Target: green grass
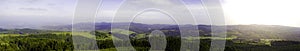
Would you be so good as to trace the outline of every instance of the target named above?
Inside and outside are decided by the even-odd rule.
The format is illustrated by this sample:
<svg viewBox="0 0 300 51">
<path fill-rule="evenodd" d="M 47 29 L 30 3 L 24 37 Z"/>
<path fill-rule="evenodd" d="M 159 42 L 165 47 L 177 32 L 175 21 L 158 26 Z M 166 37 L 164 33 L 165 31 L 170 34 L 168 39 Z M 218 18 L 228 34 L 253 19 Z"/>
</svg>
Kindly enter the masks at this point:
<svg viewBox="0 0 300 51">
<path fill-rule="evenodd" d="M 29 34 L 22 34 L 24 35 L 16 34 L 0 34 L 0 37 L 11 36 L 25 36 Z"/>
<path fill-rule="evenodd" d="M 112 29 L 112 32 L 115 33 L 121 34 L 128 35 L 135 33 L 135 32 L 127 30 L 121 29 Z"/>
</svg>

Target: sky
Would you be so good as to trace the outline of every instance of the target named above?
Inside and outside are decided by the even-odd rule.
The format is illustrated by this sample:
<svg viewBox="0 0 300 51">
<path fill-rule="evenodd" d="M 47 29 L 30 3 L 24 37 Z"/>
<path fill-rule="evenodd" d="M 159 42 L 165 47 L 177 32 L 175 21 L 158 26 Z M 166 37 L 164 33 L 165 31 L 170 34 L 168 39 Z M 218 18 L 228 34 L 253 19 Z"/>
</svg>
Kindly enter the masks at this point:
<svg viewBox="0 0 300 51">
<path fill-rule="evenodd" d="M 0 0 L 0 27 L 25 27 L 44 26 L 48 26 L 70 24 L 72 23 L 73 13 L 74 15 L 76 4 L 76 0 Z M 300 5 L 300 1 L 296 0 L 240 0 L 222 0 L 221 4 L 222 3 L 226 24 L 230 25 L 251 24 L 274 25 L 280 25 L 287 26 L 300 27 L 300 19 L 299 13 L 300 11 L 300 7 L 297 5 Z M 116 12 L 124 0 L 103 0 L 101 7 L 98 11 L 96 19 L 97 22 L 111 22 Z M 137 18 L 133 21 L 136 22 L 148 24 L 174 24 L 174 21 L 167 15 L 157 12 L 146 12 L 136 17 Z M 183 0 L 187 7 L 190 11 L 197 21 L 198 24 L 210 24 L 210 19 L 203 8 L 200 0 Z M 152 3 L 163 4 L 177 4 L 179 3 L 174 3 L 169 0 L 165 0 L 165 2 L 161 2 L 157 1 Z"/>
<path fill-rule="evenodd" d="M 71 23 L 72 17 L 74 11 L 75 3 L 77 1 L 71 0 L 0 0 L 0 26 L 3 27 L 7 28 L 22 27 L 31 27 L 47 25 L 55 25 L 62 24 Z"/>
<path fill-rule="evenodd" d="M 300 6 L 300 0 L 225 0 L 223 5 L 225 16 L 226 14 L 226 19 L 229 24 L 255 24 L 272 25 L 282 25 L 287 26 L 300 27 L 300 9 L 299 4 Z"/>
</svg>

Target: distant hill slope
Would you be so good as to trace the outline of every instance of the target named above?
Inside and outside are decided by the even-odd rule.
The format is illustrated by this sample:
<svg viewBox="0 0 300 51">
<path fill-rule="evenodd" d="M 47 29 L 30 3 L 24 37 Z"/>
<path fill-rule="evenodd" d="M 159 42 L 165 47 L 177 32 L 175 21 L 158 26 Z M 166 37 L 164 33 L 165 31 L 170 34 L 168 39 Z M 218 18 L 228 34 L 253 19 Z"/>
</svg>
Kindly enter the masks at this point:
<svg viewBox="0 0 300 51">
<path fill-rule="evenodd" d="M 0 28 L 0 31 L 6 31 L 8 30 L 4 29 Z"/>
<path fill-rule="evenodd" d="M 146 24 L 136 23 L 131 23 L 130 26 L 131 24 L 130 30 L 134 31 L 134 30 L 143 32 L 150 29 L 158 29 L 170 26 L 174 26 L 173 25 L 159 24 L 150 25 Z M 43 29 L 48 30 L 56 30 L 71 31 L 72 29 L 72 25 L 61 25 L 59 26 L 43 26 L 42 30 Z M 95 23 L 95 29 L 98 30 L 110 30 L 112 25 L 110 24 L 112 23 L 107 23 L 101 22 L 103 23 Z M 129 23 L 115 23 L 115 25 L 114 23 L 115 27 L 126 27 L 124 25 Z M 87 23 L 80 23 L 78 24 L 74 24 L 74 26 L 86 24 Z"/>
<path fill-rule="evenodd" d="M 228 37 L 233 36 L 237 36 L 238 38 L 245 39 L 283 39 L 292 40 L 296 40 L 300 39 L 300 28 L 296 27 L 281 26 L 273 25 L 228 25 L 227 28 L 227 35 Z M 165 32 L 165 34 L 172 36 L 176 36 L 180 35 L 180 33 L 179 29 L 177 25 L 173 25 L 159 24 L 147 24 L 135 23 L 131 23 L 131 28 L 130 26 L 129 30 L 138 33 L 150 33 L 151 31 L 159 29 Z M 69 31 L 72 29 L 72 25 L 64 25 L 60 26 L 45 26 L 44 29 L 51 30 L 62 30 Z M 111 26 L 111 23 L 96 23 L 95 26 L 96 26 L 95 29 L 98 30 L 110 30 Z M 210 34 L 210 29 L 211 25 L 198 25 L 199 33 L 202 34 Z M 128 24 L 126 23 L 115 23 L 116 27 L 125 27 L 122 25 Z M 190 25 L 183 25 L 186 27 L 192 26 Z M 75 24 L 75 26 L 77 25 L 81 25 L 79 24 Z"/>
<path fill-rule="evenodd" d="M 279 25 L 236 25 L 232 26 L 227 26 L 228 37 L 229 36 L 233 36 L 231 35 L 238 36 L 239 38 L 252 39 L 279 39 L 294 40 L 300 40 L 300 28 L 296 27 L 279 26 L 277 26 Z"/>
<path fill-rule="evenodd" d="M 0 34 L 45 34 L 49 33 L 58 32 L 58 31 L 44 30 L 34 29 L 27 28 L 19 29 L 1 29 L 0 27 Z"/>
</svg>

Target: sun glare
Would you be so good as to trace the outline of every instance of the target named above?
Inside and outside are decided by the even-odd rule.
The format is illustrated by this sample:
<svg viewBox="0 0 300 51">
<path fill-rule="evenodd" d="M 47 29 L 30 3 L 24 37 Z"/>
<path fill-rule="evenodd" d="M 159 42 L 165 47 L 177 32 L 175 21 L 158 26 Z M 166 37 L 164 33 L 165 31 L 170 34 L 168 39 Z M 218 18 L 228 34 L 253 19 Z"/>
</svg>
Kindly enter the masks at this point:
<svg viewBox="0 0 300 51">
<path fill-rule="evenodd" d="M 300 15 L 299 17 L 300 13 L 300 0 L 225 0 L 223 6 L 224 10 L 227 20 L 230 20 L 226 23 L 233 24 L 255 24 L 272 25 L 280 25 L 289 26 L 300 27 Z"/>
</svg>

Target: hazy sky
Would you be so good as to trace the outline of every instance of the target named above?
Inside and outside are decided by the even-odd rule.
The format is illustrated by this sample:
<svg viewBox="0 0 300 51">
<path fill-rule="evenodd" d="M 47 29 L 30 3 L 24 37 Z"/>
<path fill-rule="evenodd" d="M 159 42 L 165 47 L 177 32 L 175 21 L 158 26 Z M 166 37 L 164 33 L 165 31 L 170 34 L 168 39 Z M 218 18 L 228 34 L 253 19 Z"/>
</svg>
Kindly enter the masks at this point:
<svg viewBox="0 0 300 51">
<path fill-rule="evenodd" d="M 77 1 L 73 0 L 0 0 L 0 26 L 5 27 L 25 27 L 45 25 L 49 25 L 62 24 L 71 23 L 73 11 L 74 11 L 75 3 Z"/>
<path fill-rule="evenodd" d="M 226 17 L 229 24 L 257 24 L 274 25 L 282 25 L 289 26 L 300 27 L 300 0 L 225 0 L 223 7 L 226 15 L 228 16 Z"/>
<path fill-rule="evenodd" d="M 0 26 L 3 27 L 14 26 L 18 26 L 22 27 L 23 26 L 27 27 L 25 26 L 55 25 L 70 24 L 72 23 L 72 19 L 76 4 L 76 0 L 0 0 Z M 257 24 L 276 25 L 280 25 L 291 26 L 300 27 L 300 19 L 299 13 L 300 11 L 300 1 L 296 0 L 223 0 L 223 5 L 224 11 L 226 18 L 226 23 L 231 25 L 242 24 Z M 119 7 L 123 0 L 103 0 L 103 2 L 100 10 L 98 10 L 97 18 L 97 22 L 110 22 L 115 13 Z M 170 21 L 171 19 L 166 15 L 156 12 L 148 12 L 141 15 L 135 20 L 134 21 L 143 23 L 152 24 L 160 23 L 161 24 L 171 24 L 175 22 Z M 199 0 L 183 0 L 187 6 L 191 11 L 191 12 L 196 18 L 198 23 L 201 24 L 209 24 L 209 19 L 203 10 L 201 6 L 201 1 Z M 172 4 L 178 4 L 176 3 L 168 2 Z M 168 4 L 166 3 L 159 3 L 162 4 Z M 171 0 L 166 0 L 169 1 Z"/>
</svg>

